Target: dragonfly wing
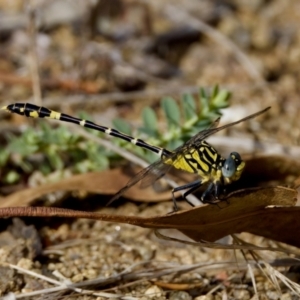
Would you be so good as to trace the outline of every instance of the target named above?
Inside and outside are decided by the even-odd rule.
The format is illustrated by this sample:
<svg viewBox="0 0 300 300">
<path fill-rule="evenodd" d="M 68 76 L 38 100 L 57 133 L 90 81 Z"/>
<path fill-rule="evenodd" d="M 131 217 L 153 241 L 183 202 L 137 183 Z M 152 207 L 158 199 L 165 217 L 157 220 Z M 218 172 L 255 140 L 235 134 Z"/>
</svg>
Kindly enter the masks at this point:
<svg viewBox="0 0 300 300">
<path fill-rule="evenodd" d="M 162 159 L 159 161 L 149 166 L 149 168 L 141 180 L 141 187 L 143 188 L 149 186 L 161 178 L 171 169 L 172 165 L 168 164 L 165 164 L 163 159 Z"/>
<path fill-rule="evenodd" d="M 212 128 L 205 130 L 199 133 L 199 136 L 198 139 L 196 134 L 196 142 L 199 141 L 206 139 L 207 137 L 229 127 L 231 127 L 235 125 L 258 116 L 264 113 L 272 107 L 268 107 L 256 113 L 250 115 L 237 121 L 221 126 L 220 127 Z M 215 121 L 217 121 L 221 118 L 219 118 Z"/>
<path fill-rule="evenodd" d="M 150 185 L 157 180 L 162 177 L 168 172 L 171 167 L 171 165 L 166 165 L 162 159 L 154 163 L 143 169 L 139 172 L 131 179 L 128 182 L 122 189 L 117 192 L 107 205 L 108 205 L 119 198 L 120 197 L 130 188 L 136 184 L 140 181 L 141 181 L 141 185 L 142 187 L 146 187 Z"/>
<path fill-rule="evenodd" d="M 219 123 L 220 119 L 219 117 L 211 126 L 209 126 L 211 127 L 200 132 L 194 136 L 183 145 L 177 148 L 174 152 L 178 154 L 179 155 L 185 155 L 183 154 L 190 151 L 192 147 L 197 147 L 197 144 L 204 140 L 210 136 L 222 130 L 230 127 L 250 119 L 262 114 L 271 108 L 272 107 L 268 107 L 258 112 L 253 114 L 234 122 L 218 127 L 217 127 Z"/>
<path fill-rule="evenodd" d="M 220 117 L 219 117 L 209 126 L 210 127 L 201 131 L 197 134 L 195 135 L 182 146 L 194 145 L 195 141 L 200 140 L 206 139 L 205 138 L 205 137 L 213 133 L 210 132 L 212 132 L 216 129 L 219 124 L 220 120 Z"/>
</svg>

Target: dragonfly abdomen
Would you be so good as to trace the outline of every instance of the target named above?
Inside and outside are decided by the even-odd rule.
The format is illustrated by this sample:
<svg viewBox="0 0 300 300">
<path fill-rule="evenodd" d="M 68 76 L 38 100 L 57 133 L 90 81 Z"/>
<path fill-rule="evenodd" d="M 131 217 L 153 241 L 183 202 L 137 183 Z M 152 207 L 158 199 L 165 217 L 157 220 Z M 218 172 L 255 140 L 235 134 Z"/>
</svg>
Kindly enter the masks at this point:
<svg viewBox="0 0 300 300">
<path fill-rule="evenodd" d="M 138 146 L 153 152 L 160 156 L 164 155 L 168 155 L 171 153 L 163 148 L 151 145 L 140 139 L 132 137 L 119 131 L 115 129 L 103 126 L 90 121 L 74 117 L 63 113 L 57 112 L 41 106 L 37 106 L 33 104 L 27 103 L 15 103 L 2 108 L 8 111 L 29 117 L 34 118 L 45 118 L 54 119 L 62 121 L 79 125 L 83 127 L 99 131 L 107 134 L 111 136 L 119 138 Z"/>
</svg>

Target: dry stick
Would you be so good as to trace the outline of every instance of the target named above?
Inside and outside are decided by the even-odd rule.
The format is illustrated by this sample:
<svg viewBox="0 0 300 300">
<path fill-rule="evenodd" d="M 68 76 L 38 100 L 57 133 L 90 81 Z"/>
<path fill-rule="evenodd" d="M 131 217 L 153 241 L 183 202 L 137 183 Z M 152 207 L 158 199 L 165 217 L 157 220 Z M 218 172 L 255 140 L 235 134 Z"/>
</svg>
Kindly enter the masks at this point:
<svg viewBox="0 0 300 300">
<path fill-rule="evenodd" d="M 164 11 L 168 18 L 172 20 L 177 23 L 184 23 L 192 27 L 206 35 L 215 41 L 235 54 L 236 57 L 252 79 L 258 82 L 263 82 L 265 81 L 260 73 L 253 64 L 244 52 L 235 44 L 225 36 L 221 33 L 205 23 L 200 20 L 195 18 L 191 15 L 182 9 L 182 7 L 177 7 L 173 5 L 167 5 Z"/>
<path fill-rule="evenodd" d="M 257 261 L 257 266 L 266 277 L 271 282 L 278 293 L 282 293 L 281 292 L 280 284 L 278 282 L 277 277 L 288 287 L 297 294 L 299 295 L 300 290 L 300 286 L 296 283 L 292 288 L 289 283 L 289 279 L 284 275 L 279 272 L 274 268 L 262 259 L 262 257 L 257 253 L 255 251 L 249 250 L 250 253 L 254 260 Z M 231 236 L 240 244 L 247 245 L 250 244 L 246 242 L 239 238 L 235 235 Z M 250 264 L 248 260 L 246 265 L 250 266 Z M 266 269 L 265 271 L 262 265 L 265 265 Z M 296 289 L 295 291 L 293 288 L 294 286 Z M 256 287 L 255 283 L 254 282 L 254 287 Z M 256 293 L 257 295 L 257 291 L 256 289 Z M 254 275 L 253 278 L 254 280 Z"/>
<path fill-rule="evenodd" d="M 222 289 L 220 288 L 224 287 L 224 283 L 222 281 L 221 283 L 217 285 L 213 288 L 207 293 L 206 292 L 206 296 L 211 295 L 219 289 Z M 227 281 L 229 281 L 236 277 L 237 276 L 236 274 L 232 274 L 232 275 L 228 277 Z"/>
<path fill-rule="evenodd" d="M 72 282 L 60 282 L 58 281 L 32 271 L 24 269 L 18 266 L 10 264 L 8 264 L 9 267 L 18 271 L 21 273 L 29 275 L 33 277 L 38 278 L 45 281 L 56 285 L 56 287 L 42 289 L 31 292 L 15 295 L 15 298 L 18 299 L 30 297 L 39 295 L 44 294 L 48 294 L 60 291 L 69 290 L 71 290 L 79 294 L 88 295 L 92 295 L 107 298 L 114 299 L 112 298 L 123 299 L 129 299 L 136 300 L 139 298 L 131 297 L 127 297 L 123 295 L 119 294 L 115 294 L 104 292 L 95 292 L 90 290 L 86 290 L 79 288 L 75 288 Z"/>
<path fill-rule="evenodd" d="M 157 278 L 164 275 L 169 275 L 176 272 L 185 273 L 201 268 L 203 272 L 204 271 L 210 271 L 222 269 L 232 269 L 234 270 L 232 261 L 221 262 L 215 263 L 199 263 L 191 265 L 177 265 L 173 266 L 172 264 L 168 266 L 166 265 L 162 267 L 158 268 L 153 267 L 145 270 L 141 274 L 141 271 L 133 271 L 136 266 L 141 265 L 148 264 L 152 261 L 144 261 L 133 265 L 123 271 L 108 278 L 99 278 L 88 280 L 78 283 L 72 284 L 62 283 L 29 270 L 25 270 L 17 266 L 9 264 L 4 264 L 23 273 L 27 274 L 31 276 L 37 277 L 50 283 L 58 285 L 57 287 L 52 288 L 19 295 L 17 297 L 19 298 L 36 295 L 42 293 L 48 293 L 58 291 L 68 290 L 72 290 L 76 292 L 95 295 L 93 291 L 80 289 L 80 287 L 98 286 L 110 284 L 116 284 L 121 281 L 135 280 L 139 280 L 143 275 L 145 279 Z M 248 264 L 253 264 L 257 265 L 257 261 L 253 262 L 249 261 L 246 266 L 244 262 L 240 267 L 245 269 Z M 270 263 L 264 262 L 260 262 L 265 265 Z M 108 295 L 100 292 L 99 295 Z M 163 262 L 155 262 L 160 264 Z"/>
<path fill-rule="evenodd" d="M 245 251 L 242 249 L 240 250 L 243 256 L 246 263 L 247 263 L 248 269 L 251 279 L 255 293 L 256 296 L 258 297 L 256 281 L 255 282 L 255 277 L 252 270 L 251 266 L 248 261 Z M 237 245 L 241 245 L 244 244 L 244 242 L 242 239 L 238 238 L 235 234 L 231 234 L 231 236 L 233 240 Z M 249 250 L 249 252 L 254 260 L 256 261 L 255 257 L 256 253 L 254 250 Z M 250 243 L 245 243 L 246 244 L 248 245 Z M 238 261 L 237 262 L 238 264 Z M 258 261 L 257 262 L 258 264 Z"/>
<path fill-rule="evenodd" d="M 44 289 L 32 292 L 16 295 L 16 298 L 30 297 L 42 294 L 47 294 L 55 292 L 67 290 L 71 290 L 77 293 L 96 296 L 123 299 L 138 299 L 134 297 L 126 296 L 104 292 L 97 292 L 90 290 L 85 290 L 80 288 L 80 286 L 84 286 L 95 285 L 99 284 L 100 282 L 106 284 L 111 283 L 115 283 L 126 280 L 128 274 L 128 279 L 139 280 L 144 274 L 146 278 L 143 278 L 143 280 L 148 279 L 159 277 L 163 275 L 167 275 L 180 270 L 184 272 L 188 272 L 194 269 L 201 267 L 203 263 L 190 266 L 182 266 L 165 268 L 159 271 L 159 269 L 155 270 L 146 270 L 141 275 L 139 271 L 134 273 L 130 273 L 130 268 L 125 270 L 120 273 L 108 278 L 88 280 L 83 282 L 73 284 L 66 281 L 64 282 L 60 282 L 40 274 L 38 274 L 32 271 L 24 269 L 18 266 L 10 264 L 7 264 L 9 267 L 27 275 L 32 276 L 53 284 L 57 285 L 56 287 Z M 162 273 L 162 275 L 158 275 L 158 273 Z M 116 280 L 111 281 L 112 278 Z"/>
<path fill-rule="evenodd" d="M 30 66 L 32 81 L 32 87 L 33 91 L 34 103 L 41 106 L 42 104 L 42 97 L 40 80 L 38 62 L 37 56 L 36 41 L 36 30 L 35 23 L 36 19 L 35 14 L 35 10 L 32 4 L 32 0 L 28 0 L 27 2 L 28 20 L 28 30 L 29 42 L 29 50 L 28 48 L 29 56 Z"/>
</svg>

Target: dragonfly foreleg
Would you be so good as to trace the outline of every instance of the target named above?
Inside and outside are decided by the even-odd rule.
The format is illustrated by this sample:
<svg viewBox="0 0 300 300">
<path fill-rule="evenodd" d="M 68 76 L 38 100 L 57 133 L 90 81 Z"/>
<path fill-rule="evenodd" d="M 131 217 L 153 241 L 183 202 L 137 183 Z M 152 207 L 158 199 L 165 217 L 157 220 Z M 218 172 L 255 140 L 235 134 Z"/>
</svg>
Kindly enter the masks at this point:
<svg viewBox="0 0 300 300">
<path fill-rule="evenodd" d="M 202 194 L 200 199 L 202 203 L 211 203 L 211 201 L 207 200 L 204 199 L 207 198 L 211 192 L 214 186 L 215 186 L 214 182 L 212 182 L 210 183 L 209 184 L 207 188 Z"/>
<path fill-rule="evenodd" d="M 178 211 L 178 209 L 175 197 L 175 192 L 183 190 L 188 189 L 183 195 L 183 197 L 190 205 L 194 206 L 194 204 L 190 203 L 186 198 L 187 196 L 196 190 L 202 185 L 202 181 L 198 179 L 198 180 L 195 181 L 181 186 L 177 187 L 172 190 L 172 196 L 174 207 L 174 211 Z"/>
<path fill-rule="evenodd" d="M 215 181 L 217 182 L 211 182 L 203 193 L 201 197 L 201 200 L 203 203 L 214 204 L 218 206 L 220 208 L 218 204 L 218 202 L 220 194 L 224 192 L 223 186 L 221 182 L 219 181 Z M 217 201 L 206 199 L 210 195 L 216 199 Z M 212 193 L 212 189 L 214 189 L 214 192 L 212 196 Z"/>
</svg>

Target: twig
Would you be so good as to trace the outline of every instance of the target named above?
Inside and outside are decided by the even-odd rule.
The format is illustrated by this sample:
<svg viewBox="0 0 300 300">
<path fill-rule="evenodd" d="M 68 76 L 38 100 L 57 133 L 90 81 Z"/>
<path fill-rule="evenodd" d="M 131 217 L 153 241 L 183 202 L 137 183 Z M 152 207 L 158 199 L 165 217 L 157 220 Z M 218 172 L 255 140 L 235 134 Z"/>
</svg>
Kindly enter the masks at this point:
<svg viewBox="0 0 300 300">
<path fill-rule="evenodd" d="M 35 277 L 58 286 L 51 288 L 22 294 L 15 296 L 18 298 L 28 297 L 36 295 L 68 290 L 72 290 L 81 294 L 86 294 L 105 297 L 121 297 L 117 299 L 137 299 L 133 297 L 101 292 L 96 292 L 92 290 L 85 290 L 88 288 L 92 289 L 93 286 L 97 286 L 97 291 L 102 286 L 110 284 L 117 284 L 120 282 L 133 281 L 140 280 L 142 276 L 144 280 L 150 280 L 154 278 L 158 278 L 166 275 L 170 275 L 174 273 L 187 273 L 200 268 L 203 272 L 219 270 L 224 268 L 232 270 L 236 269 L 232 261 L 214 262 L 205 262 L 189 265 L 167 264 L 162 262 L 152 261 L 147 261 L 135 264 L 119 273 L 107 278 L 99 278 L 88 280 L 73 284 L 69 284 L 52 279 L 32 271 L 21 268 L 11 264 L 3 264 L 9 266 L 9 267 L 27 275 Z M 249 264 L 260 267 L 264 265 L 267 269 L 271 269 L 275 272 L 275 276 L 280 279 L 295 292 L 299 291 L 299 285 L 293 283 L 283 275 L 271 267 L 272 263 L 261 261 L 260 262 L 254 261 L 249 261 L 246 263 L 244 262 L 239 264 L 239 268 L 247 269 Z M 138 270 L 134 271 L 134 268 L 139 265 L 149 264 L 152 263 L 159 263 L 159 267 L 149 267 L 146 269 Z M 81 289 L 80 287 L 84 287 L 86 289 Z"/>
<path fill-rule="evenodd" d="M 66 282 L 61 282 L 50 278 L 32 271 L 28 270 L 25 269 L 15 265 L 9 264 L 8 265 L 9 267 L 18 271 L 21 273 L 26 274 L 45 281 L 52 284 L 56 285 L 56 287 L 39 290 L 27 293 L 16 295 L 16 299 L 18 299 L 35 296 L 37 295 L 53 293 L 55 292 L 67 290 L 71 290 L 77 293 L 87 295 L 91 295 L 112 299 L 114 298 L 128 300 L 136 300 L 139 298 L 127 296 L 124 296 L 120 294 L 115 294 L 104 292 L 96 292 L 89 290 L 85 290 L 77 287 L 77 288 L 68 280 L 64 281 Z"/>
<path fill-rule="evenodd" d="M 33 95 L 35 104 L 40 105 L 42 105 L 42 97 L 40 81 L 38 62 L 36 44 L 36 29 L 35 25 L 36 19 L 35 14 L 36 12 L 32 4 L 32 0 L 27 0 L 27 3 L 26 7 L 28 15 L 28 27 L 29 47 L 29 51 L 30 65 L 32 81 Z"/>
</svg>

